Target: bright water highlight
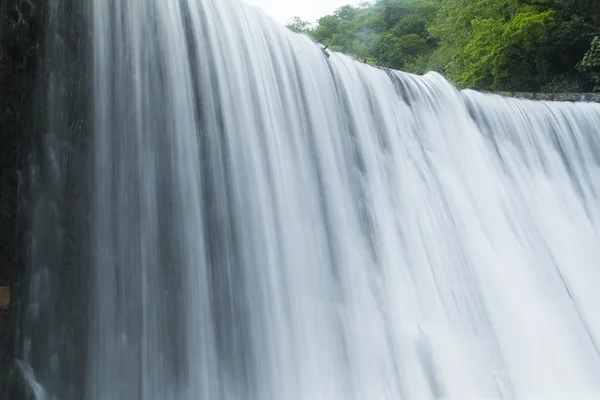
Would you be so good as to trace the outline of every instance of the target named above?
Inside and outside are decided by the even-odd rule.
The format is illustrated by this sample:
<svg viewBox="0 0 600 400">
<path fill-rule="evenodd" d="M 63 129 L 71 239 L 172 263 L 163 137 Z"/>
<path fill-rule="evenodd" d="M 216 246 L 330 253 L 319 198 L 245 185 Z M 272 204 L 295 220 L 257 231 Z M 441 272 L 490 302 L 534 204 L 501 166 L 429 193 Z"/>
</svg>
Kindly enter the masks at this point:
<svg viewBox="0 0 600 400">
<path fill-rule="evenodd" d="M 600 105 L 532 102 L 457 90 L 435 72 L 422 77 L 368 67 L 336 53 L 327 59 L 316 44 L 279 26 L 254 9 L 234 0 L 89 0 L 72 3 L 56 0 L 49 14 L 49 31 L 40 87 L 42 148 L 35 154 L 29 176 L 31 235 L 27 311 L 22 327 L 22 358 L 30 385 L 49 399 L 261 400 L 412 399 L 585 399 L 600 395 L 600 202 Z"/>
</svg>

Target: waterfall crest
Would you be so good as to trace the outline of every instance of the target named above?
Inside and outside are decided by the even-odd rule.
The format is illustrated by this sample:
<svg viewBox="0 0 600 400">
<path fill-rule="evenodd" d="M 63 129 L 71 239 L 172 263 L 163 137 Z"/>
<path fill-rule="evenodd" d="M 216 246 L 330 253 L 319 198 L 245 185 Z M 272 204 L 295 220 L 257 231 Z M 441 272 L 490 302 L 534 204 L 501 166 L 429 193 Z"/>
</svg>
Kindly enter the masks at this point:
<svg viewBox="0 0 600 400">
<path fill-rule="evenodd" d="M 533 102 L 456 89 L 436 73 L 419 76 L 373 68 L 336 53 L 327 58 L 309 38 L 294 34 L 238 0 L 55 0 L 52 7 L 39 97 L 42 143 L 29 172 L 31 220 L 27 307 L 21 331 L 21 361 L 48 399 L 72 400 L 143 399 L 295 400 L 372 399 L 582 399 L 600 393 L 600 267 L 600 105 Z"/>
</svg>

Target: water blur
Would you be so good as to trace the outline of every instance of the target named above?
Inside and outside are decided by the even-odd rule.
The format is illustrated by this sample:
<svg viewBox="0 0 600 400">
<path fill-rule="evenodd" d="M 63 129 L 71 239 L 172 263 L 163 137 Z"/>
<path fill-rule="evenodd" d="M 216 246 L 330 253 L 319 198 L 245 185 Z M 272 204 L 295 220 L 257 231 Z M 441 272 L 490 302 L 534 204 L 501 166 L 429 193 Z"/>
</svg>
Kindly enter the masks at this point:
<svg viewBox="0 0 600 400">
<path fill-rule="evenodd" d="M 43 144 L 33 158 L 29 179 L 32 216 L 27 307 L 20 334 L 21 367 L 39 398 L 67 400 L 145 399 L 150 400 L 514 399 L 581 399 L 600 394 L 600 290 L 600 105 L 533 102 L 456 89 L 436 73 L 419 76 L 373 68 L 336 53 L 327 58 L 309 38 L 294 34 L 237 0 L 88 0 L 77 2 L 53 0 L 39 98 Z"/>
</svg>

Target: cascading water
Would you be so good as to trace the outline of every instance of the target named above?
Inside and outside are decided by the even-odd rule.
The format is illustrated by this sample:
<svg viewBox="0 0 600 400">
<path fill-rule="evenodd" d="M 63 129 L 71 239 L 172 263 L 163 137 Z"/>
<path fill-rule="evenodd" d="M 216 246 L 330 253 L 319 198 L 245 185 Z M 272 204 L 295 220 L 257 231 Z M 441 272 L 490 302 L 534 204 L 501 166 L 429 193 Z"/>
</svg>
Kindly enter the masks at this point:
<svg viewBox="0 0 600 400">
<path fill-rule="evenodd" d="M 29 173 L 31 221 L 27 308 L 21 331 L 21 365 L 39 398 L 67 400 L 200 399 L 288 400 L 379 399 L 580 399 L 600 395 L 600 290 L 600 106 L 591 104 L 537 103 L 457 90 L 435 73 L 420 77 L 372 68 L 335 53 L 328 59 L 310 39 L 292 33 L 237 0 L 54 0 L 50 9 L 48 35 L 39 98 L 42 141 Z"/>
</svg>

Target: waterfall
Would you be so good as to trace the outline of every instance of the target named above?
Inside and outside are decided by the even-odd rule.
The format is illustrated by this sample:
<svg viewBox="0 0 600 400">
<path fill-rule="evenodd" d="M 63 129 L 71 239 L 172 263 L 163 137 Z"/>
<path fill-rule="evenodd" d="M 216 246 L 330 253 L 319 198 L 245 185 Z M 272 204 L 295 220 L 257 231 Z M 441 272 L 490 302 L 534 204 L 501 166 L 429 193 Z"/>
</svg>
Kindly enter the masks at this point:
<svg viewBox="0 0 600 400">
<path fill-rule="evenodd" d="M 37 98 L 40 141 L 29 168 L 26 301 L 19 337 L 20 364 L 33 391 L 48 400 L 165 400 L 586 399 L 600 394 L 600 266 L 600 104 L 533 102 L 456 89 L 435 72 L 420 76 L 374 68 L 334 52 L 329 58 L 307 37 L 295 34 L 237 0 L 53 0 L 48 11 L 47 36 Z"/>
</svg>

